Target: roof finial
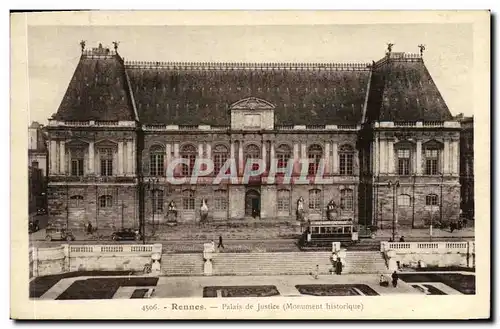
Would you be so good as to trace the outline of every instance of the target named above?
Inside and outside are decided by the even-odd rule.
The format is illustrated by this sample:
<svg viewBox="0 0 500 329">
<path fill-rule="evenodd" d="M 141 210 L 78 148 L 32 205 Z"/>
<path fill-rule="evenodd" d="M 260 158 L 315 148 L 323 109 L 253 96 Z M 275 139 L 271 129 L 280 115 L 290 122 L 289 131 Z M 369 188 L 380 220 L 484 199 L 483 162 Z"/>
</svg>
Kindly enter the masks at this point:
<svg viewBox="0 0 500 329">
<path fill-rule="evenodd" d="M 392 43 L 387 43 L 387 51 L 389 55 L 392 51 L 392 47 L 395 45 Z"/>
<path fill-rule="evenodd" d="M 112 44 L 113 42 L 115 52 L 117 53 L 117 51 L 119 43 L 118 41 L 113 41 Z"/>
<path fill-rule="evenodd" d="M 86 42 L 85 40 L 81 40 L 80 43 L 82 53 L 84 52 L 85 48 Z"/>
<path fill-rule="evenodd" d="M 426 49 L 424 44 L 421 44 L 417 46 L 420 48 L 420 54 L 422 58 L 423 54 L 423 53 L 425 50 Z"/>
</svg>

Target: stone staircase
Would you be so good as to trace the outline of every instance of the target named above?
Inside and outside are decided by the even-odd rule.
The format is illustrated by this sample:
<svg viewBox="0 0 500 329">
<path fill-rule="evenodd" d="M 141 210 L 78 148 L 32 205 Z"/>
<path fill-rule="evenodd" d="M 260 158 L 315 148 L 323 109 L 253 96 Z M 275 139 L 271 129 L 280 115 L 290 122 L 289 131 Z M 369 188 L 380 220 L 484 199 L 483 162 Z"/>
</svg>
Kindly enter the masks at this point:
<svg viewBox="0 0 500 329">
<path fill-rule="evenodd" d="M 316 265 L 319 265 L 319 270 L 321 274 L 328 274 L 332 266 L 330 259 L 331 252 L 271 252 L 267 253 L 217 253 L 213 259 L 213 275 L 295 275 L 315 273 Z"/>
<path fill-rule="evenodd" d="M 183 253 L 181 254 L 163 254 L 161 260 L 161 271 L 162 275 L 173 276 L 196 276 L 203 275 L 203 253 Z"/>
<path fill-rule="evenodd" d="M 215 254 L 212 262 L 214 275 L 307 275 L 316 272 L 316 265 L 319 265 L 319 274 L 330 274 L 333 267 L 331 260 L 331 252 L 269 252 L 227 253 L 223 252 Z M 161 266 L 162 274 L 170 276 L 190 276 L 203 275 L 203 255 L 199 253 L 185 253 L 183 254 L 163 254 Z M 353 273 L 387 273 L 388 271 L 381 253 L 377 251 L 348 251 L 346 255 L 346 265 L 342 274 Z"/>
<path fill-rule="evenodd" d="M 382 255 L 381 251 L 346 251 L 346 265 L 344 269 L 343 268 L 343 273 L 387 273 L 389 272 L 387 268 L 385 260 Z"/>
</svg>

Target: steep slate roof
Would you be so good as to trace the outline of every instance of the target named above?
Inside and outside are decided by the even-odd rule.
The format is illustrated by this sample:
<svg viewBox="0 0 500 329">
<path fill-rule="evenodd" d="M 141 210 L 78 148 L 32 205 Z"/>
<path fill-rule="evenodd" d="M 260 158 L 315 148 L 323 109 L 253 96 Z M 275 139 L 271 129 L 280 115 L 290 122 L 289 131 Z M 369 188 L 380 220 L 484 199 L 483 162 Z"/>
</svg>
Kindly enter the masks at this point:
<svg viewBox="0 0 500 329">
<path fill-rule="evenodd" d="M 85 121 L 89 120 L 106 121 L 134 121 L 135 117 L 133 108 L 129 93 L 122 59 L 118 55 L 110 54 L 108 49 L 107 55 L 93 55 L 89 52 L 82 55 L 65 94 L 57 112 L 53 117 L 55 120 L 72 121 Z"/>
<path fill-rule="evenodd" d="M 368 103 L 367 117 L 368 121 L 444 121 L 454 119 L 427 69 L 420 55 L 397 53 L 393 53 L 375 64 L 371 81 Z"/>
<path fill-rule="evenodd" d="M 361 64 L 348 65 L 324 64 L 321 70 L 313 64 L 253 64 L 238 64 L 192 63 L 185 65 L 178 63 L 166 63 L 156 66 L 152 63 L 140 64 L 134 63 L 126 66 L 140 121 L 146 124 L 169 124 L 192 125 L 204 124 L 217 125 L 230 125 L 229 105 L 247 97 L 256 97 L 272 103 L 275 107 L 275 123 L 279 125 L 347 124 L 358 124 L 361 120 L 366 96 L 370 70 L 367 65 Z"/>
</svg>

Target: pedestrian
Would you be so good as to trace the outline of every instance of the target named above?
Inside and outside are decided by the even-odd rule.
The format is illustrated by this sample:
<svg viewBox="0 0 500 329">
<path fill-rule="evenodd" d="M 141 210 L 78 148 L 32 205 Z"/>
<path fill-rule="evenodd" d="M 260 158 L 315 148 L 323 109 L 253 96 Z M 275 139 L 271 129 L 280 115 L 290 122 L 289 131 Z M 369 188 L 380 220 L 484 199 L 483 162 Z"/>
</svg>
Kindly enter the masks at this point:
<svg viewBox="0 0 500 329">
<path fill-rule="evenodd" d="M 316 269 L 314 277 L 316 279 L 318 279 L 319 273 L 319 265 L 316 265 Z"/>
<path fill-rule="evenodd" d="M 89 220 L 87 227 L 87 232 L 88 234 L 92 234 L 92 225 L 90 221 Z"/>
<path fill-rule="evenodd" d="M 397 285 L 399 277 L 396 271 L 394 271 L 392 275 L 392 283 L 393 287 L 397 287 Z"/>
<path fill-rule="evenodd" d="M 455 224 L 452 220 L 450 223 L 450 231 L 452 234 L 455 229 Z"/>
<path fill-rule="evenodd" d="M 405 240 L 404 236 L 401 236 L 399 240 L 399 242 L 405 242 Z"/>
<path fill-rule="evenodd" d="M 337 275 L 341 275 L 342 269 L 342 261 L 339 259 L 338 258 L 336 265 L 336 271 Z"/>
<path fill-rule="evenodd" d="M 223 240 L 222 236 L 219 236 L 219 240 L 218 247 L 216 248 L 221 248 L 225 249 L 223 244 Z"/>
</svg>

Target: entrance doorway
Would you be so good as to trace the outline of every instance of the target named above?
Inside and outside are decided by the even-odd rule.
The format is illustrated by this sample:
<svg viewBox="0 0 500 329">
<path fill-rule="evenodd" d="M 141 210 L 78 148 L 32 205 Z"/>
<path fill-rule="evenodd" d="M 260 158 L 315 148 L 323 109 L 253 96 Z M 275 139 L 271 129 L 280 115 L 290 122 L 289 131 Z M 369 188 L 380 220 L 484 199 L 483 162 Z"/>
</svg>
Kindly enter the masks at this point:
<svg viewBox="0 0 500 329">
<path fill-rule="evenodd" d="M 248 216 L 256 217 L 260 217 L 260 193 L 253 189 L 251 189 L 246 192 L 245 199 L 245 215 Z"/>
</svg>

